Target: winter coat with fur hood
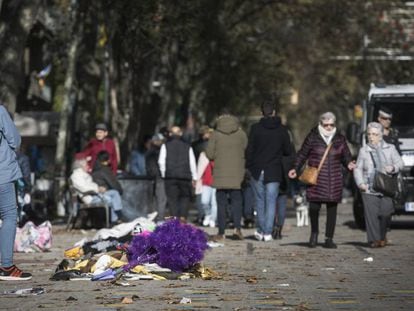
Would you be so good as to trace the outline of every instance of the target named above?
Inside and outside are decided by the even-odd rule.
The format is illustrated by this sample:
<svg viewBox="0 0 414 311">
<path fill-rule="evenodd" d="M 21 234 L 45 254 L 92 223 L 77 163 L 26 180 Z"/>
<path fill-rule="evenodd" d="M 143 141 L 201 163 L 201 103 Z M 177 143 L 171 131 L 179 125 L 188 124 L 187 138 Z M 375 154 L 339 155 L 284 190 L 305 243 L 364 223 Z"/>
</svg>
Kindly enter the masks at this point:
<svg viewBox="0 0 414 311">
<path fill-rule="evenodd" d="M 214 161 L 213 180 L 213 187 L 219 189 L 241 189 L 241 184 L 245 174 L 245 151 L 247 144 L 247 135 L 240 127 L 239 121 L 235 116 L 229 115 L 222 115 L 217 120 L 217 125 L 209 140 L 206 150 L 206 154 L 209 159 Z"/>
</svg>

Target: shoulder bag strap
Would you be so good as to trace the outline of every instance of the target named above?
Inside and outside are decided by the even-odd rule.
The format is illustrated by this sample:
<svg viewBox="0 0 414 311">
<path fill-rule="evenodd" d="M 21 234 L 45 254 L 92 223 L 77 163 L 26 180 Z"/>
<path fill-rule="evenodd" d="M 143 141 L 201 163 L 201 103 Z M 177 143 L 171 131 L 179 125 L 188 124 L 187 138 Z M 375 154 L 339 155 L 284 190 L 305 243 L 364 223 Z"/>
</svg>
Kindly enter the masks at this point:
<svg viewBox="0 0 414 311">
<path fill-rule="evenodd" d="M 327 147 L 322 158 L 320 163 L 319 164 L 317 171 L 319 172 L 321 169 L 325 161 L 329 151 L 332 145 L 332 143 L 330 143 Z"/>
<path fill-rule="evenodd" d="M 376 167 L 377 169 L 376 164 L 376 163 L 373 156 L 371 150 L 369 153 L 372 159 L 373 165 L 375 170 L 377 170 Z"/>
</svg>

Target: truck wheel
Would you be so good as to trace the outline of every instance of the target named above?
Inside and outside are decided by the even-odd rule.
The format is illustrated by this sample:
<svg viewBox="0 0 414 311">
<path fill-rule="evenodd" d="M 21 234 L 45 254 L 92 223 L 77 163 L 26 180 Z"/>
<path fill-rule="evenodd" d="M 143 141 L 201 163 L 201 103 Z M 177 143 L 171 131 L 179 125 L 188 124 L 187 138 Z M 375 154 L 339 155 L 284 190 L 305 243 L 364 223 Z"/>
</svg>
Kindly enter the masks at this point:
<svg viewBox="0 0 414 311">
<path fill-rule="evenodd" d="M 353 209 L 354 218 L 356 226 L 360 229 L 365 229 L 364 209 L 362 198 L 360 193 L 357 191 L 354 196 Z"/>
</svg>

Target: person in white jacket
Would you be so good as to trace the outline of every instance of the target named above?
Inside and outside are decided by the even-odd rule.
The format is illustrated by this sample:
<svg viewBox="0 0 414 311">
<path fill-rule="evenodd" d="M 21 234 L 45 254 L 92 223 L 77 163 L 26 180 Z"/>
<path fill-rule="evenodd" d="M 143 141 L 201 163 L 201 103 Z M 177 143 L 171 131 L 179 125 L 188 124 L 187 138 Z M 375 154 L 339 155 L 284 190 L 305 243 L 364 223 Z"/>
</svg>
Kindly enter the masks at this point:
<svg viewBox="0 0 414 311">
<path fill-rule="evenodd" d="M 79 159 L 74 161 L 73 167 L 73 171 L 70 177 L 73 186 L 81 198 L 82 201 L 87 204 L 92 204 L 102 202 L 102 198 L 110 207 L 111 211 L 111 223 L 118 223 L 119 219 L 123 207 L 121 197 L 118 191 L 113 189 L 108 190 L 104 187 L 100 186 L 94 182 L 91 175 L 87 172 L 88 168 L 87 159 Z"/>
<path fill-rule="evenodd" d="M 213 180 L 212 173 L 214 162 L 209 160 L 206 155 L 204 151 L 202 151 L 198 159 L 197 168 L 197 176 L 200 178 L 197 180 L 195 192 L 201 195 L 201 203 L 203 210 L 205 216 L 203 220 L 203 226 L 216 227 L 217 212 L 216 189 L 212 187 Z"/>
</svg>

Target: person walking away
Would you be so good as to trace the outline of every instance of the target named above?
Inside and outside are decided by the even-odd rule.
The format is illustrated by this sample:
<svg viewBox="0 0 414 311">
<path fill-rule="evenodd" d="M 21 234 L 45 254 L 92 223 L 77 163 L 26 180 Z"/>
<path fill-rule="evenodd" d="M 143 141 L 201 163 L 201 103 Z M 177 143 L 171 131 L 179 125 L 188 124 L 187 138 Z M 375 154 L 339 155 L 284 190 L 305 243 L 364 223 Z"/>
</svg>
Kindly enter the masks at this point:
<svg viewBox="0 0 414 311">
<path fill-rule="evenodd" d="M 148 176 L 154 179 L 154 194 L 155 198 L 157 215 L 156 220 L 158 222 L 164 221 L 167 202 L 167 198 L 166 194 L 165 189 L 164 179 L 162 179 L 158 163 L 160 149 L 165 140 L 164 136 L 160 133 L 153 135 L 151 141 L 151 145 L 147 153 L 146 160 L 146 164 L 147 176 Z"/>
<path fill-rule="evenodd" d="M 311 223 L 311 233 L 309 243 L 309 247 L 313 248 L 317 246 L 319 227 L 319 214 L 322 204 L 326 204 L 327 212 L 327 218 L 325 234 L 325 242 L 323 246 L 326 248 L 338 248 L 333 240 L 336 223 L 337 207 L 338 203 L 342 201 L 343 181 L 343 174 L 342 167 L 345 166 L 351 171 L 355 168 L 355 164 L 352 160 L 351 154 L 344 136 L 337 131 L 336 124 L 336 116 L 331 112 L 326 112 L 320 116 L 318 125 L 310 131 L 297 154 L 294 169 L 289 171 L 289 178 L 297 178 L 297 172 L 307 161 L 309 166 L 318 167 L 327 148 L 331 143 L 331 147 L 319 174 L 316 185 L 307 187 L 306 194 L 309 205 L 309 212 Z"/>
<path fill-rule="evenodd" d="M 275 216 L 276 202 L 278 196 L 280 184 L 283 178 L 282 157 L 291 155 L 291 144 L 289 134 L 287 130 L 281 123 L 280 118 L 276 116 L 275 107 L 272 102 L 267 101 L 262 104 L 261 108 L 263 116 L 259 122 L 252 125 L 249 136 L 248 145 L 246 151 L 246 168 L 250 171 L 252 178 L 252 183 L 256 201 L 257 217 L 257 228 L 254 234 L 255 238 L 260 241 L 269 241 L 273 240 L 272 235 Z"/>
<path fill-rule="evenodd" d="M 114 189 L 108 189 L 104 186 L 100 186 L 94 182 L 92 176 L 88 172 L 88 163 L 86 159 L 76 159 L 73 165 L 73 171 L 70 177 L 73 186 L 81 198 L 84 203 L 89 204 L 99 203 L 103 200 L 109 204 L 111 212 L 111 224 L 117 224 L 120 222 L 119 218 L 122 214 L 122 209 L 123 207 L 121 197 L 118 191 Z"/>
<path fill-rule="evenodd" d="M 204 151 L 200 153 L 197 165 L 197 176 L 200 177 L 197 181 L 196 188 L 196 194 L 200 192 L 201 198 L 201 202 L 203 210 L 204 218 L 202 224 L 204 226 L 216 227 L 217 212 L 216 189 L 212 187 L 213 182 L 213 178 L 212 174 L 214 167 L 214 161 L 209 161 Z"/>
<path fill-rule="evenodd" d="M 170 211 L 170 215 L 178 218 L 185 222 L 188 216 L 188 207 L 192 194 L 192 188 L 195 184 L 197 179 L 196 168 L 196 161 L 191 146 L 182 140 L 182 129 L 176 125 L 171 128 L 171 133 L 170 140 L 161 146 L 158 162 L 160 169 L 161 175 L 165 180 L 165 186 L 167 197 L 167 203 Z"/>
<path fill-rule="evenodd" d="M 146 176 L 147 172 L 146 165 L 146 159 L 147 153 L 151 146 L 151 136 L 145 135 L 143 139 L 139 144 L 138 149 L 132 151 L 131 154 L 129 164 L 129 171 L 132 175 L 137 176 Z"/>
<path fill-rule="evenodd" d="M 117 174 L 118 165 L 119 159 L 119 154 L 116 142 L 115 140 L 109 137 L 109 133 L 107 125 L 103 123 L 98 123 L 95 127 L 95 137 L 90 140 L 84 149 L 84 150 L 77 154 L 76 157 L 78 159 L 86 158 L 88 162 L 88 171 L 91 172 L 95 164 L 98 152 L 105 150 L 110 154 L 110 159 L 109 163 L 112 170 L 115 175 Z"/>
<path fill-rule="evenodd" d="M 245 172 L 245 151 L 247 144 L 247 138 L 246 134 L 241 128 L 238 119 L 226 110 L 223 110 L 216 123 L 216 129 L 212 134 L 209 140 L 206 150 L 206 156 L 212 161 L 214 161 L 213 182 L 212 186 L 216 189 L 216 194 L 218 213 L 217 217 L 218 227 L 218 234 L 212 238 L 217 241 L 223 241 L 225 238 L 226 216 L 226 210 L 231 201 L 231 206 L 234 228 L 233 238 L 242 240 L 243 236 L 241 230 L 241 219 L 243 204 L 241 189 L 241 185 L 243 181 Z"/>
<path fill-rule="evenodd" d="M 291 195 L 292 187 L 288 173 L 292 166 L 294 161 L 295 152 L 295 148 L 292 139 L 292 135 L 288 129 L 291 145 L 290 143 L 291 152 L 291 156 L 282 156 L 282 180 L 279 187 L 279 193 L 276 202 L 276 212 L 274 226 L 272 235 L 273 239 L 282 239 L 282 232 L 285 220 L 286 215 L 286 211 L 288 196 Z"/>
<path fill-rule="evenodd" d="M 123 192 L 122 187 L 113 172 L 109 166 L 110 156 L 107 151 L 100 151 L 97 155 L 97 160 L 94 167 L 92 174 L 93 181 L 99 185 L 97 186 L 103 187 L 109 190 L 114 190 L 118 191 L 121 196 Z"/>
<path fill-rule="evenodd" d="M 1 221 L 0 232 L 0 280 L 6 281 L 27 280 L 31 279 L 32 275 L 19 269 L 13 262 L 13 251 L 16 233 L 17 219 L 17 207 L 15 187 L 15 182 L 19 179 L 23 177 L 16 157 L 16 151 L 19 147 L 21 143 L 21 137 L 8 112 L 0 102 L 0 217 Z"/>
<path fill-rule="evenodd" d="M 254 194 L 251 182 L 251 176 L 250 172 L 246 169 L 244 178 L 242 184 L 243 209 L 242 211 L 243 223 L 243 227 L 247 229 L 252 228 L 254 227 L 255 209 L 256 211 Z"/>
<path fill-rule="evenodd" d="M 368 142 L 360 149 L 357 160 L 356 167 L 354 171 L 354 177 L 356 184 L 361 192 L 364 208 L 364 212 L 368 244 L 373 248 L 384 247 L 387 243 L 386 237 L 389 220 L 394 210 L 392 198 L 381 193 L 374 191 L 373 186 L 374 176 L 377 171 L 387 174 L 397 174 L 404 166 L 403 161 L 394 145 L 386 142 L 383 138 L 383 128 L 381 124 L 376 122 L 370 122 L 367 127 L 367 136 Z"/>
<path fill-rule="evenodd" d="M 208 141 L 213 130 L 207 125 L 202 125 L 198 132 L 199 138 L 191 144 L 194 152 L 195 158 L 198 164 L 201 152 L 205 151 Z M 195 202 L 197 209 L 198 214 L 196 224 L 202 225 L 205 217 L 204 210 L 203 206 L 201 202 L 201 192 L 201 186 L 197 186 L 196 189 L 197 190 L 195 196 Z M 200 175 L 197 176 L 200 177 Z"/>
</svg>

